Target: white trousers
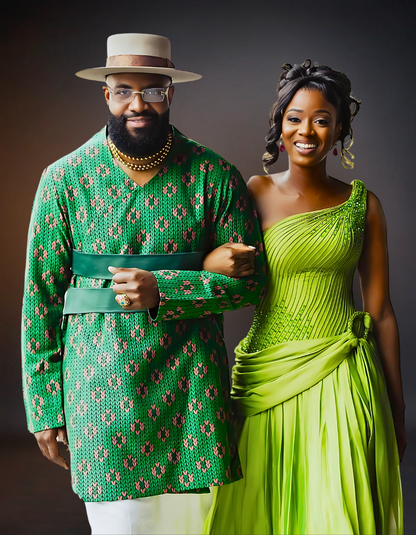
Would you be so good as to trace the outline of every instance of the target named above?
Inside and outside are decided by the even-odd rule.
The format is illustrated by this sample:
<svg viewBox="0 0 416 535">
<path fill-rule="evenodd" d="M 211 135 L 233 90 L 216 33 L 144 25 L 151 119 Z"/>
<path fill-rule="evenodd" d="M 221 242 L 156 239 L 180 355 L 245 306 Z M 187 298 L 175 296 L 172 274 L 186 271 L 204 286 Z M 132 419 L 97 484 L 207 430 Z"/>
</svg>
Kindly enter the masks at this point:
<svg viewBox="0 0 416 535">
<path fill-rule="evenodd" d="M 211 503 L 211 494 L 166 494 L 136 499 L 107 502 L 85 502 L 88 519 L 92 530 L 92 535 L 201 535 L 204 521 L 208 513 Z"/>
</svg>

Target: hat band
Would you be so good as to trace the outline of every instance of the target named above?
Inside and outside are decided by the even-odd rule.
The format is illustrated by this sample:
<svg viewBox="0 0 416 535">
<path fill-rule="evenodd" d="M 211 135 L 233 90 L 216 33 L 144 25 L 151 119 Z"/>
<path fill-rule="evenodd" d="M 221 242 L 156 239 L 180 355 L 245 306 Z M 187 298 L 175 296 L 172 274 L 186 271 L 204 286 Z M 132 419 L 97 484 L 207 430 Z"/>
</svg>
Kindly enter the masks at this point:
<svg viewBox="0 0 416 535">
<path fill-rule="evenodd" d="M 169 59 L 160 57 L 143 55 L 115 55 L 107 58 L 106 67 L 123 67 L 132 66 L 153 67 L 174 68 L 174 65 Z"/>
</svg>

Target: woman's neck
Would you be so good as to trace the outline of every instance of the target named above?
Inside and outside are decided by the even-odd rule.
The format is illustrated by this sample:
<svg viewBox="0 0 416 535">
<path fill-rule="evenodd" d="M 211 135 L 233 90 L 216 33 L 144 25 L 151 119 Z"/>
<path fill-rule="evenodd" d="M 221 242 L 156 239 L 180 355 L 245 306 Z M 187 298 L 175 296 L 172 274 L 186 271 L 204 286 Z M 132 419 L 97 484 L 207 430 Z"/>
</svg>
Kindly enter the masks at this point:
<svg viewBox="0 0 416 535">
<path fill-rule="evenodd" d="M 289 161 L 289 168 L 282 178 L 288 187 L 292 188 L 298 191 L 314 190 L 326 187 L 331 180 L 326 171 L 326 158 L 314 167 L 300 166 Z"/>
</svg>

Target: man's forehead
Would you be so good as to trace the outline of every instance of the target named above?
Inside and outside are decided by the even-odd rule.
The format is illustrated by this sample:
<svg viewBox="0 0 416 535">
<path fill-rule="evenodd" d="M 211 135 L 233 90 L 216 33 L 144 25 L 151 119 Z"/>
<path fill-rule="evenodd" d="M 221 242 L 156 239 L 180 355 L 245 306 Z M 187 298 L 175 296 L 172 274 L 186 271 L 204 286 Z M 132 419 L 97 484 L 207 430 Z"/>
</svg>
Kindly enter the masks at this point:
<svg viewBox="0 0 416 535">
<path fill-rule="evenodd" d="M 113 88 L 119 86 L 126 86 L 137 89 L 141 89 L 145 87 L 165 87 L 170 84 L 171 79 L 167 76 L 158 74 L 148 73 L 114 73 L 116 74 L 111 74 L 106 77 L 106 83 Z"/>
</svg>

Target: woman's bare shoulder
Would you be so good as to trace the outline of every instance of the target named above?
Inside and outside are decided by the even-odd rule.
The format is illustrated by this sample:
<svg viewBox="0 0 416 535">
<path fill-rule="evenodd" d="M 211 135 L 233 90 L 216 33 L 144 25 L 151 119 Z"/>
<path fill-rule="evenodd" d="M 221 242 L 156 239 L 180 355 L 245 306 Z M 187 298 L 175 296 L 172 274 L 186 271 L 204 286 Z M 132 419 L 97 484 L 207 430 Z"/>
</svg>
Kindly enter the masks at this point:
<svg viewBox="0 0 416 535">
<path fill-rule="evenodd" d="M 254 197 L 260 197 L 264 195 L 269 193 L 271 188 L 275 188 L 276 186 L 275 179 L 279 174 L 271 175 L 255 175 L 250 178 L 247 184 L 248 188 Z"/>
<path fill-rule="evenodd" d="M 367 191 L 367 216 L 372 216 L 385 219 L 384 218 L 384 212 L 381 203 L 379 199 L 372 191 L 368 190 Z"/>
<path fill-rule="evenodd" d="M 254 175 L 248 180 L 247 185 L 248 189 L 254 194 L 257 193 L 261 193 L 265 188 L 269 188 L 270 186 L 271 179 L 270 175 Z"/>
</svg>

